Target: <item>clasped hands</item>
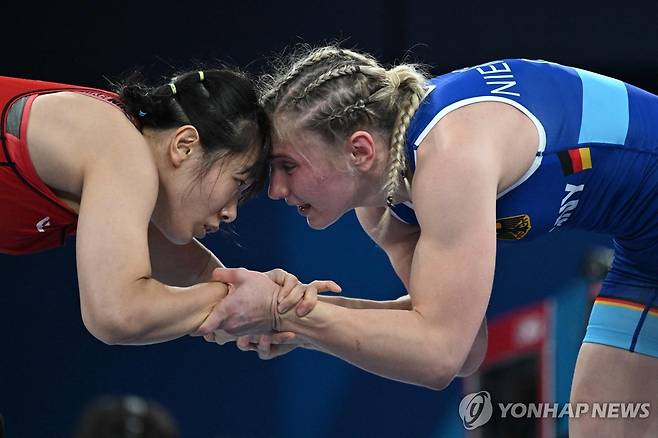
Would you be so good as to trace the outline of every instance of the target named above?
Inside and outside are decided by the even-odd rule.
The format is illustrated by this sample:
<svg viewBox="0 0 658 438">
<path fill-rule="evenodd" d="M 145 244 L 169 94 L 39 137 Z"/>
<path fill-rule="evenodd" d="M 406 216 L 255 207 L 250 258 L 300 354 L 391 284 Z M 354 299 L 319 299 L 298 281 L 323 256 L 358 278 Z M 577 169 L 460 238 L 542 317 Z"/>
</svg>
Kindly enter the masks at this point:
<svg viewBox="0 0 658 438">
<path fill-rule="evenodd" d="M 270 359 L 286 353 L 303 344 L 304 340 L 292 332 L 278 331 L 281 327 L 281 317 L 293 311 L 297 317 L 303 317 L 312 311 L 318 301 L 318 292 L 333 292 L 338 293 L 342 290 L 335 282 L 318 280 L 303 285 L 295 276 L 281 269 L 276 269 L 263 273 L 240 268 L 218 268 L 213 272 L 212 280 L 228 284 L 228 294 L 221 302 L 217 304 L 194 334 L 204 337 L 206 341 L 222 345 L 235 340 L 239 349 L 245 351 L 257 351 L 260 359 Z"/>
</svg>

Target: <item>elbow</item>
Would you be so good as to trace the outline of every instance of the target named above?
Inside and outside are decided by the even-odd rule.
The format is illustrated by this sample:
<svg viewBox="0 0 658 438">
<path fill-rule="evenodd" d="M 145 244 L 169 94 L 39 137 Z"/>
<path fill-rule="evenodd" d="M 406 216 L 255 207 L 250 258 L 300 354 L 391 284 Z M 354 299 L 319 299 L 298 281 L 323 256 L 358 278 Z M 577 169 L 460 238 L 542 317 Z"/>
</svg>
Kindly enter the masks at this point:
<svg viewBox="0 0 658 438">
<path fill-rule="evenodd" d="M 438 391 L 446 389 L 453 381 L 456 376 L 457 378 L 457 372 L 443 366 L 438 370 L 434 371 L 429 377 L 427 382 L 423 385 L 430 389 Z"/>
<path fill-rule="evenodd" d="M 466 362 L 462 366 L 457 376 L 460 377 L 466 377 L 470 376 L 476 372 L 477 372 L 483 361 L 486 353 L 486 348 L 483 352 L 478 352 L 479 354 L 475 356 L 467 358 Z"/>
<path fill-rule="evenodd" d="M 483 325 L 480 332 L 476 338 L 470 351 L 463 364 L 461 365 L 458 376 L 461 377 L 467 377 L 475 373 L 479 368 L 483 362 L 486 356 L 488 344 L 488 338 L 486 330 L 486 325 Z"/>
<path fill-rule="evenodd" d="M 462 345 L 448 346 L 441 339 L 437 339 L 436 342 L 429 342 L 433 346 L 427 353 L 427 357 L 432 357 L 426 376 L 427 380 L 424 385 L 433 390 L 444 390 L 451 384 L 456 377 L 460 377 L 465 364 L 469 358 L 467 356 L 468 351 L 463 351 Z"/>
<path fill-rule="evenodd" d="M 446 389 L 458 375 L 459 371 L 459 367 L 456 361 L 449 360 L 445 357 L 437 357 L 436 355 L 432 362 L 433 365 L 428 366 L 429 371 L 426 375 L 426 379 L 423 385 L 428 388 L 437 391 Z"/>
<path fill-rule="evenodd" d="M 143 337 L 144 329 L 139 322 L 141 319 L 133 312 L 128 312 L 124 309 L 114 309 L 92 310 L 82 307 L 82 316 L 83 322 L 88 331 L 96 338 L 107 345 L 127 345 L 139 342 Z"/>
</svg>

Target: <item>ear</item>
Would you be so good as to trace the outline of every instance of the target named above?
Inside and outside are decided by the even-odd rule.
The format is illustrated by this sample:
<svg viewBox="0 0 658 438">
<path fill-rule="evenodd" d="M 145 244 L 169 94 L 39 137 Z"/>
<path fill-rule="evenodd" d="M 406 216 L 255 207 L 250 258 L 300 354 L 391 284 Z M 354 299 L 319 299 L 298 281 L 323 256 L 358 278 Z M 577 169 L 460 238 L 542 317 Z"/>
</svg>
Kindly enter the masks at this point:
<svg viewBox="0 0 658 438">
<path fill-rule="evenodd" d="M 182 165 L 184 161 L 196 154 L 193 153 L 201 148 L 198 131 L 193 125 L 185 125 L 176 129 L 171 139 L 168 150 L 171 161 L 175 168 Z"/>
<path fill-rule="evenodd" d="M 375 141 L 372 135 L 366 131 L 355 131 L 349 138 L 347 147 L 349 148 L 350 158 L 354 166 L 363 171 L 369 171 L 375 163 L 376 152 Z"/>
</svg>

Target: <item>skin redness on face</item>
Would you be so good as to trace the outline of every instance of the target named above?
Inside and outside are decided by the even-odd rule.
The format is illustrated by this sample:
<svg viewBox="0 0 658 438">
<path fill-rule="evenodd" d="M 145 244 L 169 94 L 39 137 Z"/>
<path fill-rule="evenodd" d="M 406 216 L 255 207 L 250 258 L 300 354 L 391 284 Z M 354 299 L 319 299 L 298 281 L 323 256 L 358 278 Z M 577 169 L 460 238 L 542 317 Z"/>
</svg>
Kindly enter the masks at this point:
<svg viewBox="0 0 658 438">
<path fill-rule="evenodd" d="M 270 168 L 270 177 L 269 196 L 273 199 L 284 199 L 288 205 L 297 207 L 299 214 L 305 217 L 309 226 L 315 229 L 324 229 L 332 224 L 352 208 L 356 180 L 346 168 L 341 170 L 333 157 L 328 156 L 331 151 L 332 146 L 322 144 L 320 140 L 307 138 L 303 144 L 291 141 L 273 141 Z"/>
</svg>

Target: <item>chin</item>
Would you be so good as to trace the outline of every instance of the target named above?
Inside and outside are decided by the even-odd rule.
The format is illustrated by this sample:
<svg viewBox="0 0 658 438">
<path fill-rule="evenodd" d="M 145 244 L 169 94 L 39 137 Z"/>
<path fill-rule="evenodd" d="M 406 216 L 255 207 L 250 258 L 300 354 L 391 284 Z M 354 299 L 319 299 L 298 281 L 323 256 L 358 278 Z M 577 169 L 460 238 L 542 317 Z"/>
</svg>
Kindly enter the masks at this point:
<svg viewBox="0 0 658 438">
<path fill-rule="evenodd" d="M 329 227 L 335 223 L 342 215 L 328 220 L 319 219 L 321 220 L 316 220 L 311 216 L 307 217 L 307 223 L 309 227 L 315 230 L 323 230 Z"/>
<path fill-rule="evenodd" d="M 153 218 L 151 222 L 167 240 L 173 244 L 178 245 L 185 245 L 191 242 L 193 237 L 193 233 L 192 230 L 186 230 L 182 227 L 176 227 L 172 220 L 164 221 L 157 221 Z"/>
<path fill-rule="evenodd" d="M 185 245 L 191 242 L 194 236 L 190 233 L 181 233 L 170 230 L 164 234 L 167 239 L 172 243 L 176 245 Z"/>
</svg>

